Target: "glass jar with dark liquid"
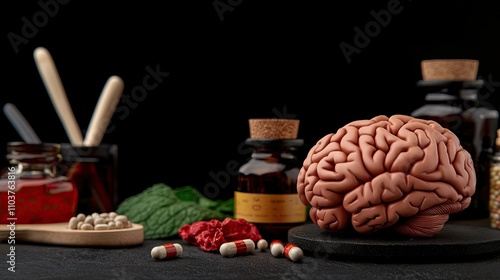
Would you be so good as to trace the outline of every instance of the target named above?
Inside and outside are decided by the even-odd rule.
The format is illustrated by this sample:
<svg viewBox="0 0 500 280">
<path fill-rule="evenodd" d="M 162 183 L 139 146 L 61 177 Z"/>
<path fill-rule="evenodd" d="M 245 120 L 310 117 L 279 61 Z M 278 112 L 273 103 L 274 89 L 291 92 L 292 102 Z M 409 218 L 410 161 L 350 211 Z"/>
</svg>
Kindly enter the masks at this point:
<svg viewBox="0 0 500 280">
<path fill-rule="evenodd" d="M 9 165 L 3 172 L 0 181 L 0 223 L 5 224 L 15 223 L 20 224 L 33 224 L 67 222 L 72 217 L 76 215 L 78 200 L 78 191 L 72 180 L 57 173 L 57 163 L 61 160 L 60 145 L 51 143 L 31 144 L 20 142 L 8 142 L 7 147 L 7 158 Z"/>
<path fill-rule="evenodd" d="M 477 180 L 476 185 L 476 190 L 472 198 L 471 204 L 464 211 L 451 215 L 449 219 L 470 219 L 485 218 L 489 216 L 488 206 L 489 202 L 490 167 L 495 148 L 495 141 L 499 115 L 497 110 L 480 102 L 478 95 L 479 91 L 484 84 L 484 80 L 466 81 L 440 80 L 422 80 L 417 83 L 418 87 L 426 91 L 425 104 L 411 113 L 412 117 L 434 120 L 457 135 L 460 141 L 461 146 L 469 152 L 473 160 Z"/>
<path fill-rule="evenodd" d="M 269 240 L 277 239 L 286 240 L 289 229 L 302 224 L 306 221 L 306 206 L 300 202 L 297 192 L 297 177 L 302 163 L 297 159 L 296 150 L 303 145 L 303 139 L 256 139 L 248 138 L 245 143 L 254 149 L 249 161 L 240 167 L 238 177 L 237 189 L 234 193 L 235 205 L 235 218 L 242 218 L 256 225 L 263 237 Z"/>
</svg>

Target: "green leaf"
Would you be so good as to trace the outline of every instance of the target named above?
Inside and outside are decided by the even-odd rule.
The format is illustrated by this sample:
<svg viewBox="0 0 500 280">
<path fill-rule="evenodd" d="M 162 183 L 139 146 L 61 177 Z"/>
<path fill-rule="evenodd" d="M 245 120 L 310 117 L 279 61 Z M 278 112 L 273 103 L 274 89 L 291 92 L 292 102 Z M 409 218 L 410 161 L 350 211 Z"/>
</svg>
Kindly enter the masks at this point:
<svg viewBox="0 0 500 280">
<path fill-rule="evenodd" d="M 197 221 L 215 219 L 223 220 L 226 217 L 232 217 L 233 209 L 231 199 L 227 201 L 214 201 L 207 198 L 202 195 L 195 189 L 189 186 L 184 188 L 174 189 L 162 183 L 158 183 L 134 196 L 128 198 L 118 205 L 116 212 L 127 216 L 130 221 L 143 225 L 145 239 L 152 239 L 173 237 L 178 234 L 178 229 L 185 224 L 190 224 Z"/>
</svg>

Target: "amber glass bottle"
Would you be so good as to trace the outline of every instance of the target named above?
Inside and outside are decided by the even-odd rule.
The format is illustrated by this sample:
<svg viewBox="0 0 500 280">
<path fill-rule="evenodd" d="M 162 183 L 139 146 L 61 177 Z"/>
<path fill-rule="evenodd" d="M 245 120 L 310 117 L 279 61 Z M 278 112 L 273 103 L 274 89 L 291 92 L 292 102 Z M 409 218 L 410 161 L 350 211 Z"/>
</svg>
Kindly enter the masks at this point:
<svg viewBox="0 0 500 280">
<path fill-rule="evenodd" d="M 242 218 L 256 225 L 263 237 L 270 240 L 276 239 L 287 240 L 288 229 L 303 224 L 306 220 L 306 206 L 300 202 L 297 192 L 297 178 L 302 162 L 298 158 L 296 153 L 303 144 L 303 139 L 283 138 L 248 138 L 245 143 L 253 149 L 251 158 L 239 168 L 237 188 L 234 193 L 235 205 L 235 218 Z"/>
<path fill-rule="evenodd" d="M 489 214 L 488 207 L 489 201 L 490 167 L 495 147 L 495 140 L 499 114 L 496 109 L 483 105 L 478 98 L 478 94 L 484 83 L 482 80 L 472 81 L 454 81 L 438 80 L 436 81 L 419 81 L 416 86 L 427 92 L 425 99 L 427 103 L 410 114 L 414 117 L 433 120 L 455 133 L 459 139 L 462 146 L 471 154 L 474 164 L 477 179 L 476 190 L 469 207 L 463 211 L 452 215 L 450 219 L 469 219 L 486 218 Z"/>
<path fill-rule="evenodd" d="M 29 144 L 22 142 L 8 142 L 7 147 L 7 158 L 9 165 L 3 173 L 0 180 L 0 223 L 30 224 L 67 222 L 72 217 L 76 215 L 78 200 L 78 191 L 72 180 L 57 173 L 57 163 L 61 160 L 59 144 L 48 143 L 36 144 Z"/>
</svg>

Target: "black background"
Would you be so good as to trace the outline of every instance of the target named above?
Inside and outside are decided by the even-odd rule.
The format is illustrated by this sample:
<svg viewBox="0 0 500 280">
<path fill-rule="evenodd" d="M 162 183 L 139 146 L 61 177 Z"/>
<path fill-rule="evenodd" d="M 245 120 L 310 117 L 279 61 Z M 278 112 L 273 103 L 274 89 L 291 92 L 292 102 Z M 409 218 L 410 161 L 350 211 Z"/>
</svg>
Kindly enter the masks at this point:
<svg viewBox="0 0 500 280">
<path fill-rule="evenodd" d="M 414 85 L 421 79 L 420 64 L 422 59 L 443 58 L 470 58 L 480 60 L 478 78 L 485 80 L 486 86 L 480 97 L 482 103 L 495 107 L 500 106 L 498 93 L 500 78 L 500 11 L 489 1 L 251 1 L 68 1 L 42 0 L 38 1 L 9 1 L 2 4 L 2 82 L 1 105 L 10 102 L 17 106 L 44 142 L 69 142 L 68 138 L 40 78 L 33 59 L 33 50 L 40 46 L 47 48 L 53 57 L 77 120 L 84 133 L 87 127 L 100 93 L 108 77 L 118 74 L 125 82 L 124 96 L 132 97 L 134 87 L 142 85 L 148 66 L 170 74 L 154 88 L 135 102 L 135 109 L 123 102 L 118 104 L 121 114 L 115 114 L 111 122 L 112 130 L 105 134 L 103 142 L 119 145 L 119 178 L 121 199 L 137 193 L 155 183 L 162 182 L 173 187 L 194 186 L 211 197 L 225 198 L 231 196 L 236 182 L 234 170 L 226 166 L 243 164 L 249 155 L 237 149 L 249 135 L 248 118 L 283 117 L 300 119 L 299 137 L 305 141 L 301 157 L 323 136 L 354 120 L 371 118 L 377 115 L 409 114 L 423 103 L 423 95 Z M 356 46 L 355 27 L 365 30 L 366 26 L 372 26 L 370 40 L 347 58 L 339 47 L 341 43 Z M 0 118 L 0 145 L 21 139 L 3 114 Z M 401 11 L 385 18 L 386 22 L 378 24 L 372 12 L 387 15 L 388 5 L 397 5 Z M 22 36 L 27 21 L 38 26 L 29 36 Z M 52 16 L 44 12 L 43 3 L 57 3 L 57 11 L 52 4 Z M 15 44 L 11 41 L 13 34 L 26 38 L 23 43 Z M 223 184 L 211 177 L 211 172 L 221 179 L 227 175 L 230 179 Z M 204 186 L 214 183 L 221 187 L 208 193 Z"/>
</svg>

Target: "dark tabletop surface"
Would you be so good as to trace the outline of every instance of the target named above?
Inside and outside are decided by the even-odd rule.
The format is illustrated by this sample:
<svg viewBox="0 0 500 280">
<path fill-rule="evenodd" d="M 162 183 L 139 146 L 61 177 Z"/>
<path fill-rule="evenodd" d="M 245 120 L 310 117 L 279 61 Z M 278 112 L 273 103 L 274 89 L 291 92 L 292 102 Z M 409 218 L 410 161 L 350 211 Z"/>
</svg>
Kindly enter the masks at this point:
<svg viewBox="0 0 500 280">
<path fill-rule="evenodd" d="M 3 259 L 1 267 L 0 279 L 104 279 L 108 280 L 119 279 L 292 279 L 492 279 L 500 279 L 500 254 L 495 253 L 473 258 L 459 258 L 452 261 L 448 260 L 405 259 L 389 260 L 380 259 L 362 260 L 350 258 L 334 257 L 323 254 L 306 254 L 301 262 L 293 262 L 285 258 L 276 258 L 268 251 L 255 251 L 254 253 L 227 258 L 218 253 L 206 252 L 195 246 L 187 244 L 179 239 L 164 239 L 160 240 L 145 240 L 142 245 L 123 248 L 78 248 L 40 244 L 16 244 L 15 261 L 15 272 L 8 271 L 8 262 L 9 244 L 0 243 L 0 252 Z M 150 252 L 153 247 L 166 243 L 177 243 L 182 244 L 184 251 L 180 256 L 174 259 L 156 261 L 151 258 Z M 467 224 L 481 227 L 485 226 L 484 220 Z"/>
</svg>

